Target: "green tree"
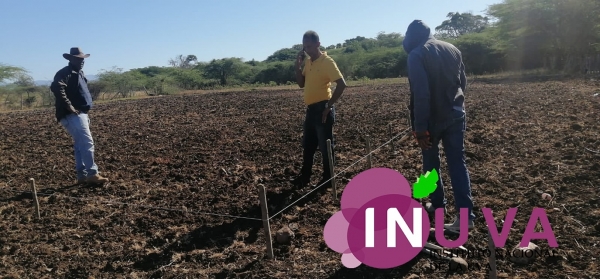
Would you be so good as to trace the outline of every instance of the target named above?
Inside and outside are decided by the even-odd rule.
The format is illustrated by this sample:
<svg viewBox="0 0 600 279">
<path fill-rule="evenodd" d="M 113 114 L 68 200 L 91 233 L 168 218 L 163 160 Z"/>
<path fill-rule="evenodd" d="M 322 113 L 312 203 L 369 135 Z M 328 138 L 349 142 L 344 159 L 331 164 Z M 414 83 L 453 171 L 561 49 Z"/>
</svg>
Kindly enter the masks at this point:
<svg viewBox="0 0 600 279">
<path fill-rule="evenodd" d="M 500 45 L 507 53 L 507 63 L 514 69 L 522 69 L 544 67 L 557 70 L 570 71 L 579 70 L 583 65 L 583 61 L 586 56 L 597 54 L 597 49 L 592 45 L 600 40 L 600 35 L 598 31 L 600 7 L 600 2 L 596 0 L 505 0 L 504 2 L 490 6 L 487 13 L 498 20 L 495 25 L 498 30 L 497 35 L 501 40 Z"/>
<path fill-rule="evenodd" d="M 473 74 L 481 74 L 497 72 L 502 68 L 505 54 L 502 50 L 497 47 L 498 43 L 492 32 L 485 32 L 481 33 L 472 33 L 464 35 L 453 41 L 454 45 L 461 51 L 467 72 Z"/>
<path fill-rule="evenodd" d="M 482 31 L 489 26 L 489 18 L 480 15 L 476 15 L 469 13 L 450 12 L 446 15 L 448 19 L 444 21 L 438 26 L 435 29 L 439 38 L 457 38 L 465 34 L 481 32 Z"/>
<path fill-rule="evenodd" d="M 258 83 L 267 84 L 271 82 L 274 82 L 279 85 L 283 84 L 287 84 L 289 82 L 296 82 L 294 67 L 294 61 L 279 61 L 277 62 L 269 63 L 262 69 L 257 72 L 254 78 L 253 83 Z"/>
<path fill-rule="evenodd" d="M 3 64 L 0 64 L 0 83 L 2 83 L 6 81 L 17 79 L 19 77 L 28 73 L 28 71 L 21 67 L 11 66 Z"/>
<path fill-rule="evenodd" d="M 179 55 L 174 58 L 169 60 L 169 64 L 173 67 L 186 69 L 193 68 L 195 63 L 197 62 L 197 57 L 194 55 L 189 55 L 185 56 L 181 55 Z"/>
<path fill-rule="evenodd" d="M 279 50 L 278 50 L 271 55 L 266 58 L 265 62 L 288 61 L 294 61 L 296 56 L 297 56 L 299 50 L 298 50 L 291 48 L 284 48 Z"/>
<path fill-rule="evenodd" d="M 115 93 L 114 97 L 119 96 L 123 98 L 132 97 L 133 92 L 143 90 L 146 79 L 144 75 L 137 71 L 131 71 L 123 72 L 122 68 L 113 67 L 111 70 L 102 70 L 99 74 L 98 82 L 107 90 Z"/>
<path fill-rule="evenodd" d="M 250 65 L 244 63 L 242 58 L 238 58 L 232 57 L 234 58 L 213 59 L 205 68 L 204 76 L 210 79 L 215 79 L 219 80 L 221 86 L 225 86 L 229 84 L 232 78 L 234 79 L 242 77 L 244 72 L 246 73 L 249 69 Z"/>
<path fill-rule="evenodd" d="M 403 49 L 397 48 L 389 48 L 383 50 L 364 54 L 360 56 L 357 62 L 357 66 L 354 71 L 353 75 L 357 77 L 366 77 L 370 79 L 387 78 L 394 78 L 402 74 L 407 62 L 407 56 Z"/>
<path fill-rule="evenodd" d="M 391 48 L 401 48 L 402 46 L 403 36 L 399 33 L 394 32 L 392 33 L 387 34 L 384 32 L 379 32 L 376 38 L 377 42 L 380 47 Z"/>
</svg>

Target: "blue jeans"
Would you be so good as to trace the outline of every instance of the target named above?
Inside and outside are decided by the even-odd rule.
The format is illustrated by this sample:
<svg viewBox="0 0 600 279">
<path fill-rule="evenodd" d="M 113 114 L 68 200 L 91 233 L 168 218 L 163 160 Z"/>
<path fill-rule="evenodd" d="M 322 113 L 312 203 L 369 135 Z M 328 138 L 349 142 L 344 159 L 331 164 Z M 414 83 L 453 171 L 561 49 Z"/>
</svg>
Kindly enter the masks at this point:
<svg viewBox="0 0 600 279">
<path fill-rule="evenodd" d="M 83 179 L 90 176 L 96 175 L 98 172 L 98 168 L 94 161 L 94 142 L 89 128 L 90 120 L 88 114 L 84 113 L 80 113 L 79 115 L 74 114 L 70 114 L 60 120 L 61 125 L 68 131 L 74 141 L 74 145 L 75 167 L 77 174 L 77 179 Z"/>
<path fill-rule="evenodd" d="M 301 172 L 301 176 L 307 179 L 311 178 L 314 158 L 314 155 L 318 147 L 322 155 L 323 163 L 323 178 L 327 179 L 331 178 L 333 174 L 331 174 L 327 146 L 327 139 L 331 140 L 332 155 L 334 152 L 334 142 L 333 127 L 335 120 L 335 107 L 332 107 L 330 112 L 327 117 L 325 123 L 322 122 L 322 116 L 327 101 L 322 101 L 308 106 L 303 127 L 303 163 Z"/>
<path fill-rule="evenodd" d="M 422 150 L 423 162 L 423 174 L 435 168 L 438 173 L 439 178 L 436 190 L 430 195 L 431 203 L 434 208 L 445 208 L 447 201 L 445 197 L 444 189 L 440 169 L 440 158 L 438 144 L 441 139 L 446 158 L 455 201 L 455 207 L 458 215 L 461 207 L 469 209 L 469 215 L 471 220 L 476 219 L 473 211 L 473 202 L 471 194 L 471 189 L 469 173 L 465 161 L 464 135 L 466 128 L 466 115 L 464 111 L 453 110 L 453 118 L 444 123 L 438 123 L 430 127 L 431 141 L 432 145 L 430 149 L 426 150 Z"/>
</svg>

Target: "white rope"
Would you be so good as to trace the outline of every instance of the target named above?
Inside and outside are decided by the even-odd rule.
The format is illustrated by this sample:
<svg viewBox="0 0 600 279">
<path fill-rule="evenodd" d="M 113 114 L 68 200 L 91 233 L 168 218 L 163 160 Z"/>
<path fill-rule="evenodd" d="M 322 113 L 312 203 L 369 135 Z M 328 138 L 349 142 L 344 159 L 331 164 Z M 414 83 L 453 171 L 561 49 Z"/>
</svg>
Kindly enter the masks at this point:
<svg viewBox="0 0 600 279">
<path fill-rule="evenodd" d="M 221 214 L 209 212 L 205 212 L 172 208 L 158 207 L 147 205 L 134 204 L 110 200 L 108 201 L 100 201 L 100 203 L 107 205 L 122 205 L 133 206 L 142 208 L 166 211 L 173 211 L 177 212 L 190 213 L 198 215 L 208 215 L 238 219 L 242 219 L 262 221 L 262 218 L 257 218 L 224 214 Z M 385 146 L 400 136 L 406 135 L 410 128 L 406 129 L 389 140 L 376 148 L 363 157 L 359 159 L 346 168 L 329 179 L 316 187 L 309 192 L 287 206 L 275 214 L 269 217 L 268 220 L 272 219 L 310 194 L 341 174 L 346 172 L 346 171 L 366 158 L 376 151 Z M 78 200 L 82 201 L 97 200 L 96 198 L 82 198 L 69 196 L 61 194 L 57 195 L 70 199 Z M 31 192 L 25 191 L 18 191 L 10 189 L 3 189 L 7 191 L 19 194 L 32 194 Z M 51 196 L 58 193 L 47 194 L 45 193 L 37 193 L 41 196 Z"/>
<path fill-rule="evenodd" d="M 359 159 L 349 166 L 326 181 L 321 184 L 317 186 L 312 190 L 281 210 L 275 214 L 270 217 L 269 216 L 269 220 L 273 218 L 295 204 L 302 199 L 307 196 L 333 179 L 346 171 L 361 161 L 369 156 L 373 153 L 391 142 L 395 139 L 400 136 L 406 135 L 408 131 L 409 133 L 410 128 L 407 128 L 402 132 L 393 137 L 389 140 L 383 144 L 373 150 L 363 157 Z"/>
</svg>

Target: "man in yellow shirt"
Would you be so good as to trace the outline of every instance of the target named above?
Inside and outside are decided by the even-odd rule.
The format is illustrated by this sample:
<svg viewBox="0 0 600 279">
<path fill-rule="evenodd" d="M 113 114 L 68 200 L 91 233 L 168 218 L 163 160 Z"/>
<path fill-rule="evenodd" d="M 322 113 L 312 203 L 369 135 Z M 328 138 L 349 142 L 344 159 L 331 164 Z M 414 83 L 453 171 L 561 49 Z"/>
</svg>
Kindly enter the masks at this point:
<svg viewBox="0 0 600 279">
<path fill-rule="evenodd" d="M 320 42 L 318 34 L 313 31 L 307 31 L 303 37 L 303 50 L 298 53 L 295 65 L 296 77 L 299 87 L 304 89 L 304 101 L 307 107 L 303 130 L 303 162 L 300 175 L 291 182 L 298 187 L 305 187 L 309 183 L 312 171 L 314 155 L 318 147 L 323 157 L 323 177 L 318 185 L 325 183 L 323 190 L 331 185 L 330 180 L 333 175 L 330 170 L 327 146 L 327 139 L 331 140 L 332 154 L 334 145 L 333 128 L 335 120 L 335 111 L 334 104 L 341 96 L 346 86 L 345 81 L 334 60 L 325 53 L 320 50 Z M 333 95 L 330 87 L 332 82 L 337 83 Z M 301 68 L 304 61 L 304 69 Z"/>
</svg>

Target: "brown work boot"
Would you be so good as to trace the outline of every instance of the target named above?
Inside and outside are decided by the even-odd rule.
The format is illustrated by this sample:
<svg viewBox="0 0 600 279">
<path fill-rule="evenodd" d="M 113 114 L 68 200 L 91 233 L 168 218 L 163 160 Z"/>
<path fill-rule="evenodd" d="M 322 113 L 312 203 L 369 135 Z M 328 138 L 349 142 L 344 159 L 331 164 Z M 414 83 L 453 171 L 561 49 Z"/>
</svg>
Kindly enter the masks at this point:
<svg viewBox="0 0 600 279">
<path fill-rule="evenodd" d="M 76 183 L 76 185 L 81 185 L 86 183 L 86 179 L 84 178 L 80 178 L 82 179 L 78 179 Z"/>
<path fill-rule="evenodd" d="M 88 177 L 86 182 L 94 184 L 101 184 L 105 183 L 109 181 L 108 178 L 103 177 L 98 174 Z"/>
</svg>

